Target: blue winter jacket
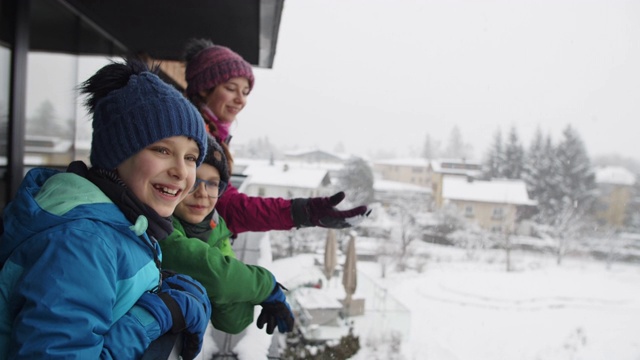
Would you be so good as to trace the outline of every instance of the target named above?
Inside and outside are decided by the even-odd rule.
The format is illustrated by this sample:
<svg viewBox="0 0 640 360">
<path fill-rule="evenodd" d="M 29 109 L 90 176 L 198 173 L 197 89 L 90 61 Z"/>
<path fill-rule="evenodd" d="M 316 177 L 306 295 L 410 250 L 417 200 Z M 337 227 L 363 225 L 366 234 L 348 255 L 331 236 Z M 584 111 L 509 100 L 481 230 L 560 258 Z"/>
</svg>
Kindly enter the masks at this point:
<svg viewBox="0 0 640 360">
<path fill-rule="evenodd" d="M 146 234 L 147 220 L 141 216 L 133 226 L 114 203 L 95 185 L 81 176 L 48 169 L 35 169 L 28 172 L 16 197 L 4 211 L 4 233 L 0 241 L 0 262 L 5 263 L 0 273 L 0 359 L 28 358 L 39 359 L 134 359 L 139 358 L 151 342 L 161 335 L 158 323 L 146 310 L 134 305 L 142 294 L 158 285 L 159 272 L 154 261 L 153 246 L 160 253 L 157 243 L 152 244 Z"/>
</svg>

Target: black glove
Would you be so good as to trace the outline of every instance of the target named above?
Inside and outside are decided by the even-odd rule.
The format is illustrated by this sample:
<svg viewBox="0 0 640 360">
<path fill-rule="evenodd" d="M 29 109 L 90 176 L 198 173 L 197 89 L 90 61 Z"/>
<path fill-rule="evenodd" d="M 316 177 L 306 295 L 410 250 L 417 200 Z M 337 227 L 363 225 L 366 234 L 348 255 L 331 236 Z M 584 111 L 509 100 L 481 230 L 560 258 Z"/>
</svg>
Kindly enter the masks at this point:
<svg viewBox="0 0 640 360">
<path fill-rule="evenodd" d="M 278 283 L 274 279 L 275 285 L 274 289 L 269 297 L 261 303 L 262 309 L 256 323 L 259 329 L 262 329 L 265 324 L 267 325 L 266 330 L 267 334 L 273 334 L 275 327 L 277 326 L 280 333 L 290 332 L 293 330 L 294 320 L 294 316 L 289 305 L 286 301 L 286 297 L 281 289 L 288 290 Z"/>
<path fill-rule="evenodd" d="M 339 192 L 330 197 L 302 198 L 297 198 L 292 200 L 291 210 L 294 224 L 297 228 L 315 226 L 338 229 L 351 227 L 357 224 L 370 214 L 370 210 L 365 206 L 360 206 L 347 210 L 342 211 L 335 208 L 345 197 L 345 192 Z"/>
</svg>

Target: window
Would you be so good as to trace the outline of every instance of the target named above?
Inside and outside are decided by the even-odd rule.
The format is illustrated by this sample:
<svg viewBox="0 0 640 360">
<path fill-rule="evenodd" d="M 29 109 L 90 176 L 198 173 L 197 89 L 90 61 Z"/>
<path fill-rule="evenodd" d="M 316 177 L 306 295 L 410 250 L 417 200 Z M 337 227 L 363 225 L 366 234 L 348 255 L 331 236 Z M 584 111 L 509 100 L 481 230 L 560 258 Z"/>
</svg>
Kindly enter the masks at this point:
<svg viewBox="0 0 640 360">
<path fill-rule="evenodd" d="M 492 219 L 495 220 L 500 220 L 504 218 L 504 208 L 502 207 L 495 207 L 494 209 L 493 207 Z"/>
<path fill-rule="evenodd" d="M 469 218 L 473 218 L 474 216 L 474 210 L 472 205 L 466 205 L 464 211 L 464 216 Z"/>
</svg>

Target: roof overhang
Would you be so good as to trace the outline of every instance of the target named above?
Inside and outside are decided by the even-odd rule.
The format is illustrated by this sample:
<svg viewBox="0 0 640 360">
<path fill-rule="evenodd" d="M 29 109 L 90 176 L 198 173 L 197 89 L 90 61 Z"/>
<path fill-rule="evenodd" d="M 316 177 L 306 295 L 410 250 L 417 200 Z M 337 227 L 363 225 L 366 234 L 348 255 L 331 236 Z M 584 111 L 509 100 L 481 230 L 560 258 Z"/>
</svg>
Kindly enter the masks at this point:
<svg viewBox="0 0 640 360">
<path fill-rule="evenodd" d="M 161 60 L 180 60 L 185 43 L 190 38 L 207 38 L 218 44 L 230 47 L 255 66 L 269 68 L 273 66 L 278 33 L 284 0 L 54 0 L 30 0 L 30 50 L 81 55 L 101 55 L 112 56 L 138 54 Z M 0 40 L 10 45 L 12 37 L 2 30 Z"/>
</svg>

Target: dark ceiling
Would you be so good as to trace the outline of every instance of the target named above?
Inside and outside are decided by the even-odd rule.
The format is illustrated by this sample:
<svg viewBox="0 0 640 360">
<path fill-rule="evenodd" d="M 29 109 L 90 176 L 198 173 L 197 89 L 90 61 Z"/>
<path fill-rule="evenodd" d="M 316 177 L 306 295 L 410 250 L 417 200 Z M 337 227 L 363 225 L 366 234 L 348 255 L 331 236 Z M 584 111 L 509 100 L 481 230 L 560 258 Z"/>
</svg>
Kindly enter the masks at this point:
<svg viewBox="0 0 640 360">
<path fill-rule="evenodd" d="M 30 0 L 30 50 L 35 51 L 58 52 L 83 55 L 113 55 L 144 54 L 156 59 L 169 60 L 180 60 L 185 42 L 192 37 L 208 38 L 217 44 L 228 46 L 255 66 L 272 67 L 283 3 L 284 0 Z M 0 33 L 2 42 L 10 43 L 11 36 L 4 31 Z"/>
</svg>

